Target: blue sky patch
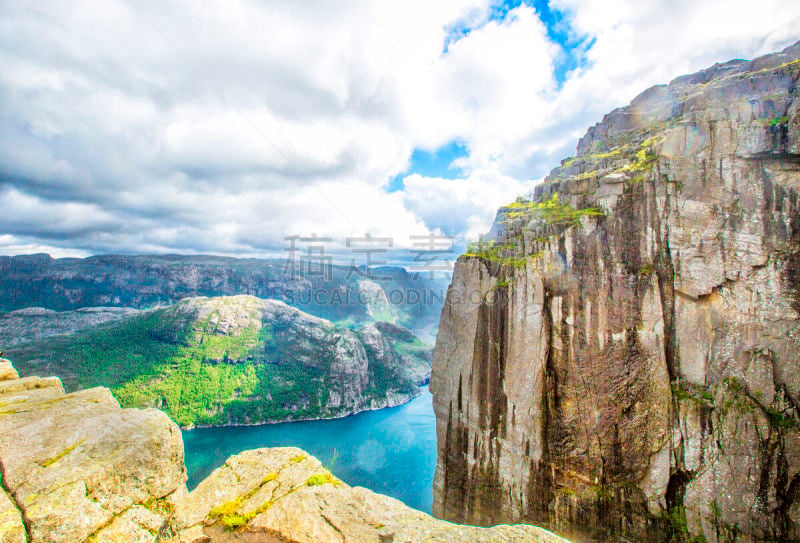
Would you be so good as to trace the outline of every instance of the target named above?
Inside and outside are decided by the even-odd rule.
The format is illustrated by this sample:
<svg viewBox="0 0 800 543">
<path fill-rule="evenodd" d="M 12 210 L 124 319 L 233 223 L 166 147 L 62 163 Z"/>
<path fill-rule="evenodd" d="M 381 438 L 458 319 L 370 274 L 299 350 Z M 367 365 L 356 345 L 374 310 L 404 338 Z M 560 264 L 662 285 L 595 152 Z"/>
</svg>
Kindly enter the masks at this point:
<svg viewBox="0 0 800 543">
<path fill-rule="evenodd" d="M 450 166 L 455 159 L 468 156 L 468 151 L 463 141 L 454 140 L 432 152 L 415 148 L 411 156 L 409 168 L 394 177 L 387 188 L 387 192 L 395 192 L 404 189 L 403 178 L 408 175 L 415 173 L 427 177 L 435 177 L 447 179 L 453 179 L 461 175 L 461 170 Z"/>
<path fill-rule="evenodd" d="M 447 52 L 450 46 L 454 43 L 465 37 L 472 31 L 482 27 L 492 21 L 501 22 L 508 20 L 509 12 L 521 5 L 525 5 L 534 9 L 547 30 L 548 38 L 561 48 L 561 54 L 555 59 L 554 76 L 559 87 L 563 84 L 568 73 L 575 69 L 586 65 L 588 51 L 594 45 L 595 39 L 585 35 L 580 35 L 572 28 L 567 14 L 559 10 L 551 8 L 549 0 L 494 0 L 490 8 L 488 18 L 473 27 L 464 22 L 457 23 L 450 27 L 443 46 L 443 52 Z"/>
</svg>

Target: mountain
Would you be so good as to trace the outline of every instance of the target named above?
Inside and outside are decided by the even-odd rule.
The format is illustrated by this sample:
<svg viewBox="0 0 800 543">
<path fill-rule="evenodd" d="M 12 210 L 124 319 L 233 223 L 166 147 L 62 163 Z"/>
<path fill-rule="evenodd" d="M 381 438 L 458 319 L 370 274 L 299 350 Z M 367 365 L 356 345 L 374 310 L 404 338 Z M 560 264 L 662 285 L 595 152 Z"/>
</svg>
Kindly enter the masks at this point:
<svg viewBox="0 0 800 543">
<path fill-rule="evenodd" d="M 137 313 L 137 309 L 118 307 L 88 307 L 75 310 L 58 312 L 53 310 L 39 307 L 28 307 L 0 315 L 0 345 L 6 348 L 51 336 L 72 333 L 76 331 L 94 327 L 104 323 L 119 320 Z"/>
<path fill-rule="evenodd" d="M 7 543 L 74 543 L 79 542 L 206 543 L 290 541 L 300 543 L 378 543 L 387 541 L 456 543 L 464 540 L 478 543 L 519 541 L 558 543 L 565 540 L 536 526 L 501 526 L 489 529 L 455 525 L 414 510 L 396 500 L 341 482 L 316 459 L 300 449 L 285 447 L 250 450 L 231 457 L 191 492 L 187 492 L 183 445 L 179 428 L 163 413 L 154 409 L 122 409 L 107 388 L 96 388 L 65 394 L 58 377 L 19 377 L 8 360 L 0 359 L 0 465 L 3 471 L 0 492 L 0 541 Z"/>
<path fill-rule="evenodd" d="M 388 321 L 422 330 L 434 326 L 438 320 L 447 284 L 445 279 L 431 278 L 429 272 L 410 273 L 399 267 L 374 267 L 368 271 L 354 266 L 317 266 L 317 262 L 309 262 L 305 268 L 299 259 L 294 262 L 284 260 L 240 259 L 206 255 L 186 256 L 179 255 L 137 256 L 103 255 L 81 258 L 54 259 L 45 254 L 0 257 L 0 312 L 36 306 L 61 312 L 88 307 L 115 306 L 142 309 L 172 304 L 186 297 L 235 295 L 244 294 L 266 299 L 280 300 L 314 315 L 336 321 L 359 323 L 370 321 Z"/>
<path fill-rule="evenodd" d="M 188 298 L 166 308 L 139 311 L 89 328 L 78 329 L 71 333 L 29 341 L 6 350 L 23 374 L 59 373 L 69 391 L 100 385 L 109 387 L 124 407 L 160 407 L 182 426 L 243 424 L 333 417 L 404 403 L 419 393 L 418 385 L 428 382 L 431 359 L 430 348 L 405 328 L 388 323 L 370 323 L 351 330 L 303 312 L 282 302 L 243 295 Z"/>
<path fill-rule="evenodd" d="M 434 491 L 434 514 L 449 520 L 485 525 L 521 521 L 537 523 L 576 537 L 619 541 L 797 541 L 800 537 L 800 220 L 800 42 L 782 52 L 747 61 L 733 60 L 648 90 L 589 129 L 577 145 L 578 156 L 564 160 L 536 190 L 531 200 L 521 199 L 499 210 L 492 232 L 458 260 L 443 312 L 435 347 L 431 387 L 437 419 L 438 457 Z"/>
</svg>

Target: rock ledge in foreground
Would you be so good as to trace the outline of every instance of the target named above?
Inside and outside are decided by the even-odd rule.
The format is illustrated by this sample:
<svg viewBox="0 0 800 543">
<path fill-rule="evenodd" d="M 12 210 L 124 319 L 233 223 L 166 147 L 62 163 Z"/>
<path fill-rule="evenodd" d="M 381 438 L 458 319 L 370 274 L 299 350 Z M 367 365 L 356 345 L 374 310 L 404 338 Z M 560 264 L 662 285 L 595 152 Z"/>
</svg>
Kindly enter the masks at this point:
<svg viewBox="0 0 800 543">
<path fill-rule="evenodd" d="M 95 388 L 66 394 L 58 378 L 19 377 L 10 362 L 0 358 L 0 464 L 3 484 L 0 493 L 0 543 L 104 543 L 108 542 L 147 543 L 159 541 L 173 543 L 229 542 L 370 543 L 433 541 L 446 542 L 500 542 L 504 541 L 557 542 L 566 541 L 543 529 L 525 525 L 480 528 L 451 524 L 410 508 L 397 500 L 339 482 L 317 459 L 296 448 L 255 449 L 231 457 L 189 494 L 187 490 L 181 430 L 162 412 L 154 409 L 121 409 L 107 388 Z"/>
</svg>

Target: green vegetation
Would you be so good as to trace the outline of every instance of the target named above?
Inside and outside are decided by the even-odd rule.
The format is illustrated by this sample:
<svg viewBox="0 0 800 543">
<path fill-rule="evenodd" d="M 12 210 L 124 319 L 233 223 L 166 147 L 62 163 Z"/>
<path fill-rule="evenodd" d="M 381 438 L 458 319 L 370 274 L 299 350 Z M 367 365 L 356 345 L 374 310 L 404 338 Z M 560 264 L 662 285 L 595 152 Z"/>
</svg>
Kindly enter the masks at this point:
<svg viewBox="0 0 800 543">
<path fill-rule="evenodd" d="M 209 516 L 209 520 L 221 520 L 224 524 L 230 528 L 236 528 L 242 526 L 252 519 L 254 515 L 241 515 L 235 512 L 242 506 L 245 499 L 242 495 L 232 500 L 217 506 L 210 511 Z"/>
<path fill-rule="evenodd" d="M 780 411 L 769 407 L 765 407 L 764 411 L 771 426 L 776 429 L 788 429 L 795 428 L 798 424 L 794 417 L 784 411 Z"/>
<path fill-rule="evenodd" d="M 599 160 L 613 157 L 621 155 L 628 145 L 624 145 L 605 152 L 601 152 L 568 159 L 562 163 L 562 167 L 568 167 L 578 160 Z"/>
<path fill-rule="evenodd" d="M 780 116 L 782 117 L 768 118 L 763 118 L 755 119 L 753 122 L 759 125 L 767 127 L 774 127 L 788 123 L 790 119 L 788 116 Z"/>
<path fill-rule="evenodd" d="M 56 455 L 41 462 L 38 463 L 41 467 L 45 468 L 55 463 L 73 451 L 85 441 L 85 439 L 83 439 L 66 448 Z"/>
<path fill-rule="evenodd" d="M 467 251 L 463 256 L 481 259 L 499 264 L 501 273 L 504 277 L 499 278 L 494 288 L 500 288 L 507 287 L 511 284 L 508 276 L 510 270 L 522 267 L 528 262 L 534 260 L 543 254 L 539 252 L 529 255 L 525 255 L 517 256 L 522 248 L 513 243 L 497 244 L 492 240 L 488 241 L 481 240 L 477 242 L 471 242 L 467 244 Z"/>
<path fill-rule="evenodd" d="M 61 375 L 66 387 L 71 390 L 101 385 L 109 387 L 123 407 L 156 407 L 166 411 L 180 426 L 217 425 L 329 417 L 340 414 L 327 406 L 328 389 L 338 385 L 328 374 L 344 331 L 333 326 L 314 323 L 315 335 L 312 339 L 292 321 L 263 322 L 256 310 L 245 305 L 238 309 L 253 313 L 228 330 L 218 330 L 219 312 L 229 301 L 213 298 L 202 317 L 183 304 L 138 314 L 122 320 L 66 336 L 56 336 L 29 344 L 12 352 L 16 365 L 27 373 L 42 372 Z M 383 361 L 370 357 L 371 377 L 366 395 L 382 399 L 389 390 L 412 394 L 415 384 Z M 397 355 L 418 356 L 425 350 L 420 341 L 409 333 L 413 341 L 403 343 Z"/>
<path fill-rule="evenodd" d="M 550 198 L 539 201 L 535 201 L 519 198 L 506 206 L 503 214 L 505 223 L 513 223 L 520 219 L 541 221 L 548 225 L 573 226 L 579 224 L 582 217 L 587 216 L 601 216 L 605 215 L 599 208 L 591 207 L 576 209 L 566 203 L 561 202 L 558 193 L 554 193 Z M 498 264 L 500 268 L 500 275 L 494 289 L 508 287 L 513 276 L 513 270 L 523 267 L 528 263 L 540 257 L 543 253 L 539 251 L 532 254 L 524 254 L 525 248 L 521 242 L 522 234 L 518 234 L 511 239 L 499 244 L 493 240 L 480 240 L 476 242 L 469 242 L 463 256 L 470 258 L 479 258 L 486 261 Z M 531 241 L 542 242 L 546 241 L 547 237 L 539 237 Z"/>
<path fill-rule="evenodd" d="M 732 410 L 738 413 L 748 413 L 754 410 L 758 405 L 747 393 L 744 385 L 737 377 L 728 377 L 722 381 L 721 385 L 724 389 L 726 393 L 725 398 L 721 406 L 721 412 L 726 413 Z"/>
<path fill-rule="evenodd" d="M 247 500 L 253 497 L 264 485 L 273 480 L 277 479 L 277 473 L 271 472 L 264 477 L 259 485 L 251 489 L 243 495 L 237 497 L 214 508 L 209 512 L 208 519 L 212 521 L 219 521 L 229 529 L 237 529 L 244 526 L 257 515 L 262 513 L 271 507 L 273 503 L 271 500 L 267 500 L 254 510 L 243 513 L 238 512 Z"/>
<path fill-rule="evenodd" d="M 636 183 L 646 180 L 644 173 L 658 161 L 658 155 L 655 150 L 656 146 L 665 141 L 664 128 L 670 124 L 662 124 L 655 126 L 651 126 L 640 132 L 629 135 L 629 139 L 607 152 L 599 152 L 571 158 L 563 162 L 561 168 L 566 168 L 578 161 L 582 162 L 585 168 L 594 166 L 594 169 L 586 169 L 581 173 L 565 177 L 560 174 L 554 180 L 569 180 L 574 181 L 618 173 L 630 173 L 637 174 L 628 181 Z M 608 164 L 596 164 L 594 162 L 610 158 L 618 158 L 622 160 L 628 160 L 626 164 L 615 169 L 608 169 L 612 166 Z M 648 135 L 657 129 L 659 135 Z M 602 169 L 597 166 L 604 166 Z M 599 145 L 599 141 L 594 143 Z"/>
<path fill-rule="evenodd" d="M 648 275 L 652 275 L 655 271 L 653 265 L 648 263 L 643 263 L 645 264 L 642 264 L 638 272 L 638 274 L 644 276 Z"/>
<path fill-rule="evenodd" d="M 312 475 L 307 479 L 306 484 L 308 486 L 318 486 L 326 484 L 331 484 L 338 487 L 342 483 L 332 475 L 329 471 L 325 470 L 324 472 L 317 474 Z"/>
<path fill-rule="evenodd" d="M 255 486 L 243 494 L 213 508 L 207 516 L 207 521 L 212 523 L 218 522 L 232 530 L 242 528 L 258 515 L 266 511 L 279 500 L 306 486 L 318 486 L 330 484 L 336 487 L 343 483 L 333 476 L 326 468 L 322 472 L 310 475 L 305 482 L 288 488 L 281 494 L 276 497 L 276 490 L 282 488 L 280 483 L 272 487 L 270 497 L 253 510 L 242 511 L 246 504 L 251 499 L 269 483 L 278 479 L 278 472 L 270 472 Z M 307 455 L 298 455 L 291 458 L 276 470 L 280 472 L 292 465 L 301 462 L 306 459 Z"/>
<path fill-rule="evenodd" d="M 761 394 L 757 391 L 751 395 L 741 380 L 735 377 L 728 377 L 716 386 L 725 392 L 721 404 L 715 405 L 714 400 L 714 394 L 708 389 L 680 379 L 671 384 L 673 397 L 681 401 L 686 400 L 707 408 L 713 409 L 717 408 L 721 416 L 725 418 L 730 412 L 739 415 L 759 410 L 764 414 L 770 426 L 777 430 L 783 430 L 796 428 L 798 423 L 795 417 L 785 409 L 774 408 L 775 403 L 771 406 L 764 405 L 761 399 Z"/>
<path fill-rule="evenodd" d="M 575 225 L 579 223 L 581 216 L 603 216 L 604 214 L 599 208 L 591 207 L 580 209 L 573 208 L 567 203 L 561 203 L 558 193 L 554 193 L 549 199 L 537 202 L 533 201 L 515 202 L 507 207 L 513 210 L 505 213 L 505 219 L 509 222 L 519 218 L 539 219 L 550 225 Z"/>
<path fill-rule="evenodd" d="M 421 358 L 426 358 L 431 356 L 432 346 L 422 341 L 418 337 L 414 336 L 410 341 L 399 338 L 390 338 L 389 341 L 394 351 L 400 355 Z"/>
<path fill-rule="evenodd" d="M 646 170 L 655 164 L 658 160 L 658 156 L 655 151 L 655 146 L 663 141 L 664 137 L 652 136 L 642 141 L 629 163 L 617 171 L 620 172 L 636 172 Z"/>
<path fill-rule="evenodd" d="M 706 407 L 713 407 L 713 394 L 703 387 L 698 386 L 680 379 L 671 384 L 672 392 L 674 397 L 679 400 L 687 400 Z"/>
</svg>

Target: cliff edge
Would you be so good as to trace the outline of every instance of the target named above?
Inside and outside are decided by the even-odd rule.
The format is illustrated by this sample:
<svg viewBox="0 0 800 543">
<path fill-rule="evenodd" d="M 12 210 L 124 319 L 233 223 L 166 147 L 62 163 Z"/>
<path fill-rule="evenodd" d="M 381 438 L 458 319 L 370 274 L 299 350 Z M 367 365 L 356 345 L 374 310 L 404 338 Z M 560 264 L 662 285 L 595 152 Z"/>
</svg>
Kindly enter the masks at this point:
<svg viewBox="0 0 800 543">
<path fill-rule="evenodd" d="M 521 525 L 480 528 L 450 524 L 408 507 L 398 501 L 339 481 L 314 458 L 295 448 L 256 449 L 233 456 L 191 492 L 187 492 L 181 431 L 163 412 L 155 409 L 122 409 L 107 389 L 101 387 L 65 394 L 59 378 L 20 377 L 9 361 L 0 358 L 0 543 L 123 543 L 199 543 L 239 541 L 273 543 L 373 543 L 430 541 L 455 542 L 524 541 L 554 543 L 564 540 L 538 527 Z"/>
<path fill-rule="evenodd" d="M 752 61 L 735 60 L 645 91 L 628 105 L 609 114 L 579 141 L 577 156 L 563 161 L 536 190 L 531 200 L 521 199 L 500 210 L 489 238 L 475 244 L 458 261 L 444 307 L 435 349 L 431 387 L 437 419 L 438 459 L 434 492 L 434 515 L 451 520 L 487 525 L 499 522 L 532 522 L 569 534 L 579 533 L 597 539 L 671 541 L 792 541 L 800 539 L 800 225 L 800 105 L 797 95 L 800 43 Z"/>
</svg>

